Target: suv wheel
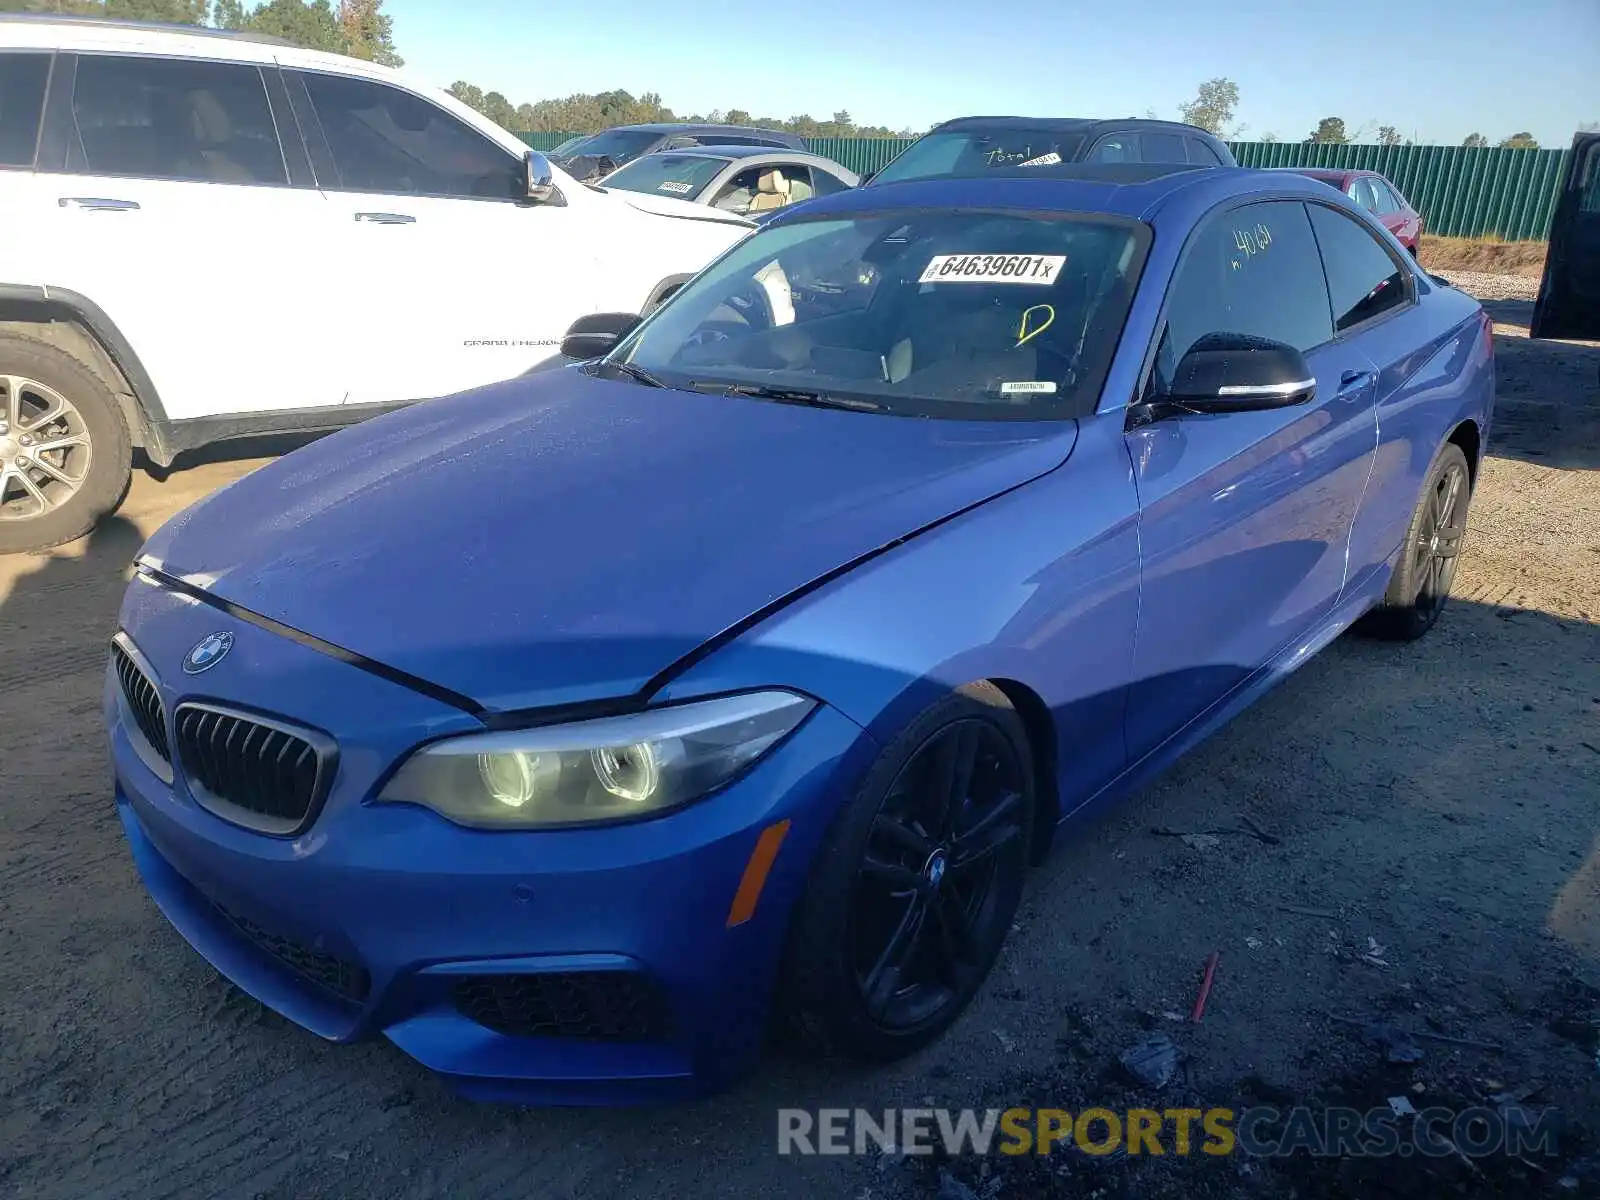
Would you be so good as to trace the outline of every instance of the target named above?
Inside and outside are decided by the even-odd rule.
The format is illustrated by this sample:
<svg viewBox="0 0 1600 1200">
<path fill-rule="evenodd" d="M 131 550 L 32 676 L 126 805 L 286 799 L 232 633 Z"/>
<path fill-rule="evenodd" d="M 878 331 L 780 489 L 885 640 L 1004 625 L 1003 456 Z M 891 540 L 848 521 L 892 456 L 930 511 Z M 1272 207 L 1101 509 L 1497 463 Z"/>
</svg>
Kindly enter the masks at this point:
<svg viewBox="0 0 1600 1200">
<path fill-rule="evenodd" d="M 92 370 L 64 351 L 30 337 L 0 334 L 0 553 L 40 550 L 68 542 L 88 532 L 100 518 L 119 506 L 131 478 L 131 441 L 114 394 Z"/>
</svg>

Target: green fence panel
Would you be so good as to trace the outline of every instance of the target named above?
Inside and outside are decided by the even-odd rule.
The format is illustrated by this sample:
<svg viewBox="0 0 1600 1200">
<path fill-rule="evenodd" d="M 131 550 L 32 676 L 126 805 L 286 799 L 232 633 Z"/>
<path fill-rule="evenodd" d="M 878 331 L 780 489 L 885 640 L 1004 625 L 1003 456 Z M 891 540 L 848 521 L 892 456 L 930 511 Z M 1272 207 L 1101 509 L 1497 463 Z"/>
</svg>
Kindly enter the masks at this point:
<svg viewBox="0 0 1600 1200">
<path fill-rule="evenodd" d="M 1257 168 L 1316 167 L 1375 170 L 1390 178 L 1424 218 L 1428 232 L 1442 236 L 1497 237 L 1509 240 L 1545 240 L 1570 150 L 1526 150 L 1445 146 L 1236 142 L 1229 145 L 1241 165 Z M 887 138 L 808 138 L 808 148 L 860 174 L 879 170 L 911 143 L 909 139 Z M 551 132 L 519 134 L 530 147 L 546 152 L 575 134 Z"/>
</svg>

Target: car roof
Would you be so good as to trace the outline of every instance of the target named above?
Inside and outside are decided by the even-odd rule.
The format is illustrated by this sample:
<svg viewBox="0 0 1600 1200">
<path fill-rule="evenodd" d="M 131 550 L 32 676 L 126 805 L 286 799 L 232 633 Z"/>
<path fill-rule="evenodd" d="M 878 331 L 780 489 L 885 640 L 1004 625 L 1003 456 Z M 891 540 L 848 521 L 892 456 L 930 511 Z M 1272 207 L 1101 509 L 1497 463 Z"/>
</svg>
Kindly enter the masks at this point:
<svg viewBox="0 0 1600 1200">
<path fill-rule="evenodd" d="M 660 151 L 655 154 L 726 159 L 730 160 L 763 155 L 777 155 L 790 158 L 801 153 L 792 149 L 767 145 L 732 144 L 725 145 L 713 144 L 706 144 Z"/>
<path fill-rule="evenodd" d="M 740 134 L 751 134 L 788 139 L 799 137 L 786 131 L 767 129 L 762 127 L 707 123 L 656 122 L 630 124 L 611 127 L 615 129 L 668 134 L 694 132 Z"/>
<path fill-rule="evenodd" d="M 1063 133 L 1075 133 L 1119 129 L 1141 129 L 1162 130 L 1214 139 L 1216 135 L 1191 124 L 1147 118 L 1030 117 L 1014 115 L 988 115 L 956 118 L 936 125 L 929 132 L 957 132 L 969 129 L 1031 130 L 1046 130 Z"/>
<path fill-rule="evenodd" d="M 1266 192 L 1314 197 L 1324 194 L 1326 185 L 1302 177 L 1247 168 L 1180 164 L 1071 164 L 1037 177 L 967 177 L 906 180 L 853 189 L 809 200 L 791 214 L 781 212 L 773 223 L 796 219 L 899 209 L 1008 209 L 1037 212 L 1075 212 L 1141 219 L 1169 199 L 1188 189 L 1203 190 L 1206 198 L 1220 200 L 1232 196 Z"/>
<path fill-rule="evenodd" d="M 294 46 L 292 42 L 278 36 L 245 30 L 225 30 L 177 23 L 88 16 L 61 15 L 49 13 L 17 12 L 13 13 L 0 13 L 0 24 L 38 25 L 60 27 L 86 27 L 125 31 L 130 33 L 157 34 L 165 33 L 182 37 L 206 37 L 267 44 L 277 46 Z"/>
<path fill-rule="evenodd" d="M 1304 167 L 1280 167 L 1268 169 L 1297 174 L 1324 181 L 1342 181 L 1354 175 L 1361 175 L 1371 173 L 1353 169 Z"/>
</svg>

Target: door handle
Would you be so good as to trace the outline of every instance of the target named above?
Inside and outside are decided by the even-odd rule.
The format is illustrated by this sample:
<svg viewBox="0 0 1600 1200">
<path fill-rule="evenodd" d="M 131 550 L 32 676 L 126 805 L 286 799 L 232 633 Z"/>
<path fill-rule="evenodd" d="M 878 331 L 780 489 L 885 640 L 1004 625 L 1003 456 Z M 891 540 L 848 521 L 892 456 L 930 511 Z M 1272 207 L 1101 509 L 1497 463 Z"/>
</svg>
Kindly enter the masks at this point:
<svg viewBox="0 0 1600 1200">
<path fill-rule="evenodd" d="M 1375 381 L 1378 373 L 1370 371 L 1345 371 L 1341 377 L 1339 392 L 1339 396 L 1347 396 L 1359 391 Z"/>
<path fill-rule="evenodd" d="M 85 197 L 59 197 L 58 207 L 92 211 L 135 211 L 140 209 L 140 204 L 135 201 L 109 198 Z"/>
<path fill-rule="evenodd" d="M 354 219 L 359 222 L 363 221 L 378 224 L 414 224 L 417 218 L 408 214 L 385 212 L 355 212 Z"/>
</svg>

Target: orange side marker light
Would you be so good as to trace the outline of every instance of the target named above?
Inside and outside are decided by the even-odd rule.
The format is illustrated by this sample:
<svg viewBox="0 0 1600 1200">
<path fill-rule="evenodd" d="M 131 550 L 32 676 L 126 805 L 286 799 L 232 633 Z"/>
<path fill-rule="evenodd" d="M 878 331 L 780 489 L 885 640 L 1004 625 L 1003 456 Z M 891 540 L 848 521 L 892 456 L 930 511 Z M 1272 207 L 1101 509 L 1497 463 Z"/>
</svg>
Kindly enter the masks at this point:
<svg viewBox="0 0 1600 1200">
<path fill-rule="evenodd" d="M 791 820 L 785 819 L 767 827 L 761 834 L 749 859 L 729 911 L 726 926 L 732 928 L 748 921 L 753 915 L 781 845 L 790 828 Z"/>
</svg>

